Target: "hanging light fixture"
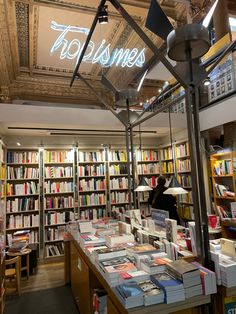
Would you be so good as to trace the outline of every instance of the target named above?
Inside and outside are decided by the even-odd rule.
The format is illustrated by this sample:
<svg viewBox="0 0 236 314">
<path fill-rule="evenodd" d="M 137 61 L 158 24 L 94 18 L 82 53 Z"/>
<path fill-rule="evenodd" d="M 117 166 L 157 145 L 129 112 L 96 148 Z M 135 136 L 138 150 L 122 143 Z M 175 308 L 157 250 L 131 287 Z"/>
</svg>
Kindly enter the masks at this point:
<svg viewBox="0 0 236 314">
<path fill-rule="evenodd" d="M 177 179 L 177 175 L 176 164 L 175 155 L 173 146 L 172 133 L 171 119 L 170 106 L 169 107 L 169 119 L 170 137 L 171 145 L 172 157 L 174 169 L 174 173 L 172 177 L 171 181 L 167 190 L 162 193 L 165 194 L 175 194 L 173 195 L 182 194 L 186 194 L 189 192 L 184 189 L 183 189 Z"/>
<path fill-rule="evenodd" d="M 137 187 L 134 191 L 136 192 L 140 192 L 151 191 L 152 189 L 148 184 L 144 177 L 142 176 Z M 142 156 L 142 149 L 141 138 L 141 134 L 140 123 L 139 126 L 139 137 L 140 143 L 139 148 L 141 156 L 141 172 L 143 175 L 143 171 Z"/>
<path fill-rule="evenodd" d="M 99 13 L 98 20 L 100 24 L 107 24 L 108 22 L 108 12 L 107 10 L 108 6 L 106 5 L 104 5 L 101 9 Z"/>
</svg>

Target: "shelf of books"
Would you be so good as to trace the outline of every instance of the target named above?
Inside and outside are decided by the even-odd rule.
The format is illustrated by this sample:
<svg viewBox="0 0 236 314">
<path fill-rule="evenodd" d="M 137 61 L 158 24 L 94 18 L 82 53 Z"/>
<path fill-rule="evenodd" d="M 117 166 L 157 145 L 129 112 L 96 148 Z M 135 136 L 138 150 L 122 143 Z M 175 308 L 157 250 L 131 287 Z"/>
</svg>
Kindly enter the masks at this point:
<svg viewBox="0 0 236 314">
<path fill-rule="evenodd" d="M 145 177 L 144 178 L 150 187 L 155 188 L 157 184 L 157 180 L 160 174 L 161 170 L 159 158 L 159 152 L 158 150 L 154 148 L 149 148 L 151 149 L 141 149 L 143 150 L 138 149 L 136 153 L 137 164 L 138 182 L 140 181 L 141 177 Z M 149 196 L 149 192 L 142 192 L 138 193 L 140 205 L 140 209 L 141 209 L 143 215 L 145 216 L 150 213 L 148 211 L 147 204 Z"/>
<path fill-rule="evenodd" d="M 15 238 L 15 234 L 21 232 L 27 232 L 28 236 L 27 243 L 37 245 L 37 253 L 39 256 L 40 222 L 40 187 L 39 164 L 39 153 L 37 149 L 7 149 L 7 163 L 6 174 L 7 178 L 6 195 L 6 241 L 8 246 L 12 246 L 12 239 Z"/>
<path fill-rule="evenodd" d="M 69 221 L 74 220 L 74 201 L 75 197 L 74 195 L 75 191 L 74 186 L 74 149 L 45 149 L 43 159 L 43 195 L 44 203 L 43 201 L 44 223 L 44 243 L 45 247 L 44 254 L 46 258 L 62 256 L 63 254 L 63 234 L 65 231 L 66 225 Z"/>
<path fill-rule="evenodd" d="M 110 199 L 111 211 L 115 210 L 124 211 L 126 210 L 129 203 L 128 182 L 128 171 L 127 154 L 126 150 L 119 149 L 115 150 L 110 149 L 108 153 L 108 166 L 109 172 L 108 170 L 109 186 L 109 195 Z"/>
<path fill-rule="evenodd" d="M 6 173 L 6 151 L 4 143 L 0 140 L 0 285 L 1 289 L 0 302 L 1 313 L 3 313 L 4 306 L 5 302 L 5 287 L 4 289 L 5 283 L 4 284 L 5 279 L 5 274 L 4 276 L 5 270 L 4 264 L 5 250 L 5 227 L 6 219 L 5 221 L 6 205 Z"/>
<path fill-rule="evenodd" d="M 236 156 L 236 152 L 229 149 L 226 149 L 215 153 L 210 156 L 211 168 L 212 180 L 213 194 L 215 210 L 217 214 L 222 220 L 225 218 L 232 218 L 232 208 L 233 204 L 231 204 L 236 202 L 236 182 L 235 184 L 236 176 L 235 168 Z"/>
<path fill-rule="evenodd" d="M 175 147 L 176 168 L 178 175 L 178 180 L 182 187 L 188 191 L 189 191 L 189 193 L 185 195 L 181 195 L 179 198 L 179 204 L 178 209 L 180 216 L 183 220 L 194 220 L 193 204 L 192 197 L 192 186 L 191 167 L 190 158 L 189 143 L 186 141 L 183 142 L 177 144 L 176 142 Z"/>
<path fill-rule="evenodd" d="M 80 219 L 90 220 L 105 217 L 107 214 L 107 186 L 106 182 L 105 149 L 99 150 L 78 150 L 78 183 L 79 205 L 79 213 Z"/>
</svg>

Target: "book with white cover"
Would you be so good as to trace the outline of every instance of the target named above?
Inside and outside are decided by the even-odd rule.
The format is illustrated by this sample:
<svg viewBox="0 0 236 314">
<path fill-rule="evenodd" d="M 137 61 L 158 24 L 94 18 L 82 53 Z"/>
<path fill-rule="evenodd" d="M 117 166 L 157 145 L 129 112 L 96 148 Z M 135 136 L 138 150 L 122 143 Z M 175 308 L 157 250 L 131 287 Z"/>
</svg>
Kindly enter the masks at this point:
<svg viewBox="0 0 236 314">
<path fill-rule="evenodd" d="M 134 236 L 133 234 L 126 234 L 118 235 L 120 234 L 115 234 L 113 235 L 105 235 L 105 238 L 106 244 L 108 247 L 112 247 L 118 244 L 130 242 L 134 242 L 135 241 Z"/>
<path fill-rule="evenodd" d="M 172 219 L 167 218 L 165 219 L 166 229 L 166 237 L 169 242 L 172 242 L 177 244 L 177 221 Z"/>
<path fill-rule="evenodd" d="M 222 253 L 227 255 L 231 257 L 236 261 L 236 243 L 235 241 L 224 238 L 222 238 L 220 239 L 221 247 L 221 251 Z"/>
<path fill-rule="evenodd" d="M 78 224 L 79 225 L 79 229 L 80 233 L 92 233 L 93 231 L 92 225 L 91 221 L 79 221 Z"/>
</svg>

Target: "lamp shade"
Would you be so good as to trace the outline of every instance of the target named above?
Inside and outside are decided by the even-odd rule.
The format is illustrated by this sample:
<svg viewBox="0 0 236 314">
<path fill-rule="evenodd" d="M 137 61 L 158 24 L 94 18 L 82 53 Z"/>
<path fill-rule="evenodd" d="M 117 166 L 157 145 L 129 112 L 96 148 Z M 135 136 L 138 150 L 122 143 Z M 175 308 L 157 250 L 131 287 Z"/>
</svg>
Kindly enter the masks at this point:
<svg viewBox="0 0 236 314">
<path fill-rule="evenodd" d="M 170 183 L 168 189 L 162 193 L 165 194 L 176 194 L 174 195 L 181 194 L 187 194 L 188 192 L 188 191 L 182 188 L 177 179 L 175 175 L 173 175 L 173 176 Z"/>
<path fill-rule="evenodd" d="M 146 178 L 142 177 L 137 187 L 134 191 L 136 192 L 151 191 L 152 189 L 148 184 L 145 179 Z"/>
</svg>

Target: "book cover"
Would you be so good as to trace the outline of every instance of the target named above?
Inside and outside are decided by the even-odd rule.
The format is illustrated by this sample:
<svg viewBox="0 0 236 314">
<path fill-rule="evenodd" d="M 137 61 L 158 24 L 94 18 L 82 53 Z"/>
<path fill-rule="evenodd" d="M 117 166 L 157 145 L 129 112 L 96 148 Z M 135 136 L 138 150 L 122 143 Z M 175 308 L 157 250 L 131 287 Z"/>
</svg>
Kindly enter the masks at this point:
<svg viewBox="0 0 236 314">
<path fill-rule="evenodd" d="M 158 274 L 156 274 L 151 276 L 151 280 L 160 287 L 166 291 L 168 291 L 179 290 L 184 289 L 183 284 L 183 283 L 172 276 L 166 272 Z"/>
<path fill-rule="evenodd" d="M 140 254 L 150 252 L 157 251 L 155 247 L 149 244 L 138 244 L 132 247 L 127 249 L 128 253 L 131 254 Z"/>
<path fill-rule="evenodd" d="M 178 260 L 174 261 L 166 266 L 167 267 L 167 271 L 171 271 L 172 274 L 177 278 L 181 280 L 182 280 L 193 277 L 193 276 L 198 275 L 200 276 L 200 272 L 198 268 L 194 265 L 185 261 L 186 260 L 180 259 L 182 260 Z"/>
<path fill-rule="evenodd" d="M 110 273 L 125 272 L 132 271 L 136 271 L 137 269 L 133 263 L 122 263 L 124 264 L 120 264 L 111 266 L 105 266 L 104 268 L 106 272 Z"/>
<path fill-rule="evenodd" d="M 143 291 L 142 290 L 139 286 L 135 281 L 132 281 L 132 282 L 121 284 L 116 287 L 116 289 L 124 299 L 130 298 L 133 297 L 141 296 L 143 295 Z"/>
<path fill-rule="evenodd" d="M 177 243 L 177 221 L 172 219 L 167 218 L 165 219 L 166 229 L 166 237 L 169 242 Z"/>
</svg>

